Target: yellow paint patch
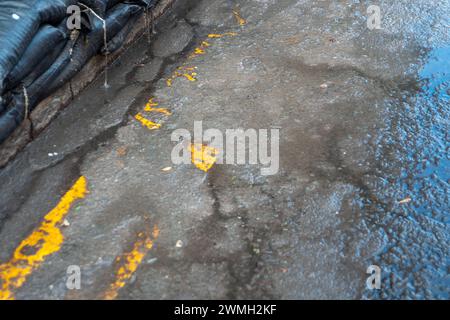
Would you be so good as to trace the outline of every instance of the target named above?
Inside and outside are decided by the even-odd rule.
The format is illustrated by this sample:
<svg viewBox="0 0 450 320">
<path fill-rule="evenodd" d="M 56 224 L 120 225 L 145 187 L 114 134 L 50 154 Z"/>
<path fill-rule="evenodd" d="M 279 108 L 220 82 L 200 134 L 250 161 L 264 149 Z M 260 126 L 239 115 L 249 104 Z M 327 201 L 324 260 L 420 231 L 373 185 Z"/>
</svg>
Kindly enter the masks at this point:
<svg viewBox="0 0 450 320">
<path fill-rule="evenodd" d="M 161 126 L 161 124 L 155 123 L 143 117 L 144 116 L 140 113 L 139 113 L 135 115 L 135 119 L 142 124 L 142 125 L 150 130 L 155 130 L 160 128 Z"/>
<path fill-rule="evenodd" d="M 238 8 L 237 8 L 233 10 L 233 14 L 237 22 L 240 26 L 242 26 L 246 25 L 247 21 L 243 18 L 242 17 Z"/>
<path fill-rule="evenodd" d="M 149 99 L 146 105 L 146 107 L 150 108 L 155 107 L 159 105 L 160 104 L 154 101 L 155 98 L 153 97 Z"/>
<path fill-rule="evenodd" d="M 144 111 L 149 112 L 155 112 L 164 114 L 169 116 L 173 114 L 167 109 L 165 108 L 153 108 L 145 107 Z"/>
<path fill-rule="evenodd" d="M 202 55 L 206 54 L 206 48 L 210 47 L 211 45 L 210 43 L 206 41 L 202 41 L 200 45 L 201 46 L 196 47 L 192 53 L 188 56 L 188 59 L 192 59 L 200 55 Z"/>
<path fill-rule="evenodd" d="M 192 163 L 199 169 L 207 173 L 217 161 L 216 157 L 220 151 L 215 148 L 211 147 L 201 144 L 191 144 L 190 146 L 192 157 Z"/>
<path fill-rule="evenodd" d="M 62 198 L 55 208 L 52 209 L 44 218 L 44 220 L 39 227 L 32 234 L 22 241 L 15 251 L 11 260 L 4 264 L 0 265 L 0 300 L 5 300 L 14 299 L 14 291 L 22 286 L 25 282 L 28 276 L 43 263 L 46 257 L 60 250 L 62 244 L 64 240 L 63 234 L 61 232 L 60 227 L 63 223 L 65 217 L 76 200 L 84 198 L 87 192 L 87 183 L 86 178 L 82 176 Z"/>
<path fill-rule="evenodd" d="M 154 108 L 160 105 L 156 102 L 154 100 L 155 98 L 151 97 L 153 98 L 150 98 L 146 105 L 144 109 L 145 112 L 155 112 L 164 114 L 169 116 L 173 114 L 167 109 L 165 108 Z"/>
<path fill-rule="evenodd" d="M 183 77 L 192 82 L 197 81 L 196 75 L 198 74 L 194 71 L 198 68 L 192 67 L 180 66 L 171 76 L 171 77 L 166 80 L 167 87 L 172 87 L 174 80 L 178 78 Z M 200 45 L 193 50 L 193 52 L 188 55 L 188 59 L 193 59 L 199 56 L 206 54 L 206 49 L 212 44 L 205 40 L 200 43 Z M 221 34 L 208 34 L 208 39 L 214 39 L 221 38 L 227 36 L 235 36 L 238 34 L 234 32 L 228 32 Z"/>
<path fill-rule="evenodd" d="M 177 68 L 177 69 L 172 75 L 166 82 L 167 86 L 171 87 L 173 83 L 173 81 L 177 78 L 183 77 L 185 78 L 189 81 L 193 82 L 197 81 L 196 75 L 197 76 L 198 75 L 196 71 L 195 73 L 196 67 L 188 67 L 182 66 Z"/>
<path fill-rule="evenodd" d="M 198 56 L 206 54 L 205 48 L 201 46 L 202 47 L 199 47 L 195 48 L 193 52 L 188 56 L 188 59 L 192 59 Z"/>
<path fill-rule="evenodd" d="M 211 33 L 213 34 L 208 34 L 208 38 L 214 39 L 226 37 L 224 36 L 232 36 L 232 37 L 237 35 L 237 33 L 233 32 L 227 32 L 222 34 L 217 34 Z"/>
<path fill-rule="evenodd" d="M 138 235 L 139 238 L 134 245 L 132 250 L 130 252 L 116 258 L 116 262 L 120 264 L 115 276 L 115 282 L 111 284 L 110 288 L 106 292 L 104 296 L 104 300 L 112 300 L 117 298 L 120 289 L 124 287 L 129 279 L 133 276 L 137 269 L 148 252 L 153 248 L 154 242 L 159 236 L 160 230 L 155 224 L 151 236 L 146 236 L 143 232 Z"/>
</svg>

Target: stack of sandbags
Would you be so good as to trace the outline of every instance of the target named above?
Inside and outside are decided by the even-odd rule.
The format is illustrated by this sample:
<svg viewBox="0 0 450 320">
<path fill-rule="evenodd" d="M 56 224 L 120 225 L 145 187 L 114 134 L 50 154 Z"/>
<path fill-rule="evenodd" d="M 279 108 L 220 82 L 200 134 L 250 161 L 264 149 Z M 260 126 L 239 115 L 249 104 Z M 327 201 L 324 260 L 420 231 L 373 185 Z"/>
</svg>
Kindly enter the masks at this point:
<svg viewBox="0 0 450 320">
<path fill-rule="evenodd" d="M 38 103 L 50 95 L 76 75 L 91 58 L 99 53 L 108 54 L 120 48 L 130 29 L 130 23 L 136 20 L 144 10 L 149 9 L 155 5 L 158 0 L 26 0 L 10 1 L 0 1 L 0 144 L 4 141 L 22 122 Z M 67 21 L 70 17 L 66 9 L 72 5 L 78 5 L 81 10 L 82 23 L 80 29 L 69 30 Z"/>
</svg>

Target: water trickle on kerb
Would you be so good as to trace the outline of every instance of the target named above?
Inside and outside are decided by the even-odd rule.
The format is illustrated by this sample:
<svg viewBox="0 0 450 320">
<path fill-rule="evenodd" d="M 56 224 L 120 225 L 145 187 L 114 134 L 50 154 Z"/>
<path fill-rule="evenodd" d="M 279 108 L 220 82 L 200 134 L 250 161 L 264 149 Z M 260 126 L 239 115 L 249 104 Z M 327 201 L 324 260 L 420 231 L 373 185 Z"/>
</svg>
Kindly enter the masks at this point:
<svg viewBox="0 0 450 320">
<path fill-rule="evenodd" d="M 103 33 L 103 37 L 105 53 L 105 60 L 104 58 L 105 68 L 104 73 L 105 75 L 104 88 L 107 89 L 109 88 L 108 79 L 108 56 L 109 54 L 107 42 L 107 32 L 106 19 L 101 18 L 95 11 L 86 5 L 84 4 L 79 4 L 83 6 L 88 10 L 97 18 L 102 22 Z"/>
<path fill-rule="evenodd" d="M 106 20 L 102 20 L 103 26 L 104 47 L 105 49 L 105 72 L 104 70 L 105 75 L 104 88 L 107 89 L 110 87 L 108 83 L 108 59 L 109 51 L 107 41 L 107 33 Z"/>
</svg>

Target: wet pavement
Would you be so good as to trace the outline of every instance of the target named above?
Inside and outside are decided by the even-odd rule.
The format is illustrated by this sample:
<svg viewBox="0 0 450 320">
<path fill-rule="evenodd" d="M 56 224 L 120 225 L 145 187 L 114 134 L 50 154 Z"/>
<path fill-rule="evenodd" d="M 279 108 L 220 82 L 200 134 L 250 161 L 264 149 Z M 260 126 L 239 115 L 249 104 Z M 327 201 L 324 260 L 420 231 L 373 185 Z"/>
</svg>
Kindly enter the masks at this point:
<svg viewBox="0 0 450 320">
<path fill-rule="evenodd" d="M 376 1 L 382 10 L 381 31 L 367 28 L 367 1 L 259 0 L 233 1 L 211 0 L 207 1 L 179 1 L 159 25 L 150 46 L 144 36 L 109 70 L 110 88 L 105 91 L 101 77 L 69 105 L 48 128 L 0 172 L 0 298 L 33 299 L 361 299 L 448 299 L 449 295 L 449 100 L 450 42 L 448 1 Z M 174 165 L 171 160 L 173 130 L 180 129 L 194 130 L 194 121 L 203 121 L 203 129 L 261 129 L 280 128 L 280 167 L 277 175 L 261 176 L 261 165 L 214 165 L 206 174 L 193 165 Z M 368 266 L 377 264 L 382 270 L 381 290 L 368 290 L 366 284 Z M 81 290 L 67 289 L 68 267 L 77 265 L 81 271 Z"/>
</svg>

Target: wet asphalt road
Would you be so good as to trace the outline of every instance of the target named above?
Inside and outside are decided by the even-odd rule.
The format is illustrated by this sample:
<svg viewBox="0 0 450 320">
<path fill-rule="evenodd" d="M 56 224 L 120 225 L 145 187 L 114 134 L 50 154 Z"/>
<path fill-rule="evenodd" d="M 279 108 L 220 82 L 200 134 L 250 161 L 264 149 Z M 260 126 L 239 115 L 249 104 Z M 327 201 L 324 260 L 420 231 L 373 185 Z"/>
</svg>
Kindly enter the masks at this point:
<svg viewBox="0 0 450 320">
<path fill-rule="evenodd" d="M 159 25 L 150 46 L 144 36 L 109 70 L 110 88 L 105 91 L 101 77 L 60 114 L 58 118 L 10 164 L 0 172 L 0 297 L 23 299 L 303 299 L 324 299 L 449 298 L 449 96 L 449 24 L 450 4 L 446 1 L 376 1 L 382 10 L 381 30 L 369 30 L 366 26 L 368 1 L 258 0 L 239 1 L 212 0 L 206 1 L 179 1 Z M 215 165 L 206 173 L 191 165 L 173 165 L 171 132 L 181 128 L 193 131 L 194 121 L 203 121 L 203 129 L 261 129 L 280 128 L 280 167 L 277 175 L 262 177 L 259 165 Z M 382 269 L 381 290 L 366 289 L 367 267 L 375 264 Z M 81 290 L 70 290 L 66 287 L 68 266 L 80 266 Z M 143 110 L 151 97 L 163 110 Z M 62 198 L 78 180 L 78 189 Z M 10 277 L 17 270 L 23 282 Z M 42 223 L 50 212 L 54 222 Z M 162 126 L 156 129 L 144 118 Z"/>
</svg>

